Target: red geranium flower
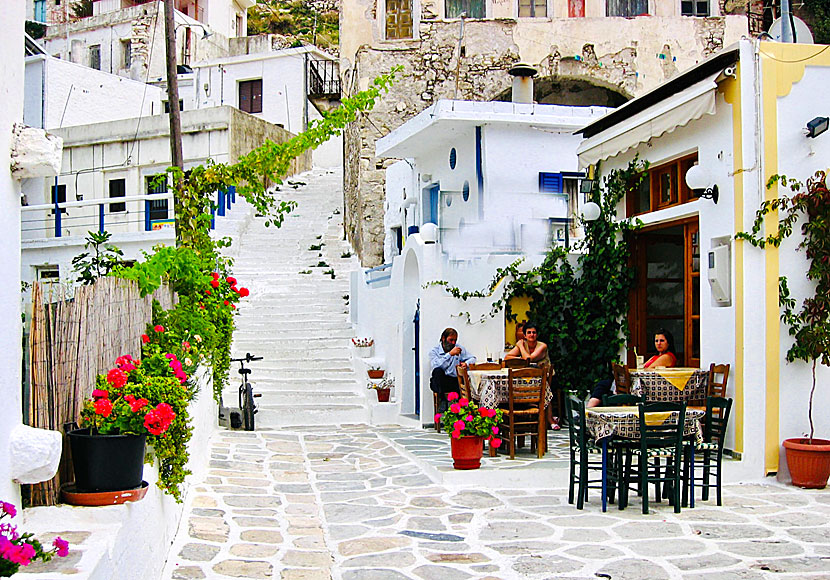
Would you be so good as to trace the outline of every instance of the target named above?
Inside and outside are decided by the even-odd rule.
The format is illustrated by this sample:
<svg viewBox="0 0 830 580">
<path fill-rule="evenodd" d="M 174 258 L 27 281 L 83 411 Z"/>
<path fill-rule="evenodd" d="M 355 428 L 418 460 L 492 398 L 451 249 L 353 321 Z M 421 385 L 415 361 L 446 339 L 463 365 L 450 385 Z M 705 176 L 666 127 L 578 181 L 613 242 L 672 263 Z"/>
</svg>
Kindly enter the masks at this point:
<svg viewBox="0 0 830 580">
<path fill-rule="evenodd" d="M 104 398 L 108 398 L 109 396 L 109 392 L 105 390 L 101 389 L 95 389 L 94 391 L 93 389 L 92 397 L 96 399 Z"/>
<path fill-rule="evenodd" d="M 148 335 L 144 334 L 142 334 L 141 337 L 141 339 L 144 344 L 148 343 L 150 339 Z"/>
<path fill-rule="evenodd" d="M 232 277 L 229 277 L 225 279 L 228 283 L 229 284 L 233 286 L 234 285 L 238 282 L 237 281 L 236 279 Z"/>
<path fill-rule="evenodd" d="M 94 407 L 95 413 L 104 417 L 109 417 L 113 409 L 113 406 L 110 400 L 105 398 L 101 398 L 94 402 Z"/>
<path fill-rule="evenodd" d="M 164 327 L 160 325 L 153 326 L 155 331 L 161 333 L 165 331 Z"/>
<path fill-rule="evenodd" d="M 218 288 L 220 284 L 220 282 L 216 279 L 215 279 L 210 282 L 210 283 L 213 288 Z"/>
<path fill-rule="evenodd" d="M 210 289 L 208 289 L 204 292 L 208 295 L 212 295 L 212 293 Z"/>
<path fill-rule="evenodd" d="M 211 275 L 214 280 L 217 280 L 219 278 L 219 274 L 216 272 L 212 272 Z"/>
<path fill-rule="evenodd" d="M 247 297 L 250 293 L 248 289 L 243 287 L 244 288 L 240 288 L 239 293 L 240 296 L 243 297 Z"/>
<path fill-rule="evenodd" d="M 119 369 L 111 369 L 108 373 L 106 378 L 107 382 L 117 389 L 122 388 L 126 384 L 127 380 L 127 376 L 125 372 Z"/>
<path fill-rule="evenodd" d="M 228 306 L 230 303 L 226 300 L 223 301 L 225 306 Z"/>
<path fill-rule="evenodd" d="M 458 399 L 459 398 L 459 394 L 456 392 L 451 392 L 447 394 L 447 400 L 449 401 L 453 401 Z"/>
</svg>

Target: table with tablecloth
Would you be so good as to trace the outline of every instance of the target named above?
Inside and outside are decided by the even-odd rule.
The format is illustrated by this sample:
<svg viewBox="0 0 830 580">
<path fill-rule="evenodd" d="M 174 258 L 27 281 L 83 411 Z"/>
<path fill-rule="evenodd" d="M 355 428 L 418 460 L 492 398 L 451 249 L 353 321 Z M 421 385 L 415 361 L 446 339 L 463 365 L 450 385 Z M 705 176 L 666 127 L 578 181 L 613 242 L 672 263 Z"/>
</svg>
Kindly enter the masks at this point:
<svg viewBox="0 0 830 580">
<path fill-rule="evenodd" d="M 631 393 L 637 395 L 644 394 L 647 401 L 652 402 L 675 402 L 704 401 L 706 397 L 708 378 L 708 370 L 692 368 L 673 367 L 658 369 L 630 369 L 629 373 L 632 380 Z"/>
<path fill-rule="evenodd" d="M 480 406 L 490 408 L 497 408 L 500 404 L 507 403 L 509 399 L 508 369 L 496 369 L 492 370 L 469 370 L 468 375 L 470 379 L 471 394 L 474 399 L 478 400 Z M 546 405 L 550 403 L 552 396 L 550 385 L 546 385 L 545 398 Z M 538 384 L 538 379 L 520 379 L 524 381 L 530 381 L 530 384 Z"/>
</svg>

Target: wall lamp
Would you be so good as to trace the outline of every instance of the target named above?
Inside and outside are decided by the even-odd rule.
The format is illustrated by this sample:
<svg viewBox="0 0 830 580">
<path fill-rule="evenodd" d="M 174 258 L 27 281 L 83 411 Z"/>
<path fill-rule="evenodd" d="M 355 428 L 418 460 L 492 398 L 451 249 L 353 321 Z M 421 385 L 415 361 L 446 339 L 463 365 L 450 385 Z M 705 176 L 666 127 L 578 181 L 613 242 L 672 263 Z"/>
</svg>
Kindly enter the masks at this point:
<svg viewBox="0 0 830 580">
<path fill-rule="evenodd" d="M 213 31 L 211 31 L 205 26 L 199 23 L 180 23 L 176 25 L 174 30 L 178 30 L 180 27 L 184 27 L 188 28 L 197 27 L 201 28 L 203 30 L 203 34 L 202 39 L 206 39 L 213 35 Z"/>
<path fill-rule="evenodd" d="M 828 123 L 830 120 L 828 117 L 816 117 L 808 122 L 805 131 L 807 137 L 814 138 L 826 131 L 828 128 Z"/>
<path fill-rule="evenodd" d="M 719 197 L 718 187 L 705 169 L 698 164 L 690 167 L 686 173 L 685 180 L 688 187 L 699 197 L 708 199 L 712 199 L 717 205 Z"/>
<path fill-rule="evenodd" d="M 583 204 L 581 208 L 582 210 L 581 215 L 582 219 L 588 222 L 592 222 L 597 220 L 600 216 L 601 212 L 600 206 L 594 202 L 588 202 Z"/>
</svg>

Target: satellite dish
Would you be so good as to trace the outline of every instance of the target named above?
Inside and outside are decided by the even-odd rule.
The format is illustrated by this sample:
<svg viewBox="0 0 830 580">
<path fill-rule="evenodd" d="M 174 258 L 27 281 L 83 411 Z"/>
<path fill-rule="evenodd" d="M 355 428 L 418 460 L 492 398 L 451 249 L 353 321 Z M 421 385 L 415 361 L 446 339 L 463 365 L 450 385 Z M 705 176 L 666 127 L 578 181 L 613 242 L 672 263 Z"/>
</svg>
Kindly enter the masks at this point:
<svg viewBox="0 0 830 580">
<path fill-rule="evenodd" d="M 797 17 L 793 16 L 792 18 L 795 30 L 794 38 L 797 43 L 810 44 L 814 43 L 813 37 L 809 28 L 804 21 Z M 778 42 L 782 42 L 782 18 L 777 18 L 772 24 L 768 32 L 774 41 Z"/>
</svg>

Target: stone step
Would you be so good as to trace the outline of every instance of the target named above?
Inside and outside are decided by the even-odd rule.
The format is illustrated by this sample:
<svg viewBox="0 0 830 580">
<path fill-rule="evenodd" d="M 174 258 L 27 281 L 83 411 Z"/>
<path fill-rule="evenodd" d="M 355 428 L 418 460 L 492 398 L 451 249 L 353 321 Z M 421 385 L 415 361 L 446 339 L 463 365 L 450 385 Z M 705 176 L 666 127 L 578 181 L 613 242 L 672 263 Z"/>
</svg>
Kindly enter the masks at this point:
<svg viewBox="0 0 830 580">
<path fill-rule="evenodd" d="M 351 423 L 367 423 L 369 419 L 368 405 L 364 403 L 335 405 L 263 405 L 259 406 L 259 411 L 256 415 L 256 427 L 274 427 L 294 425 L 325 425 Z"/>
</svg>

